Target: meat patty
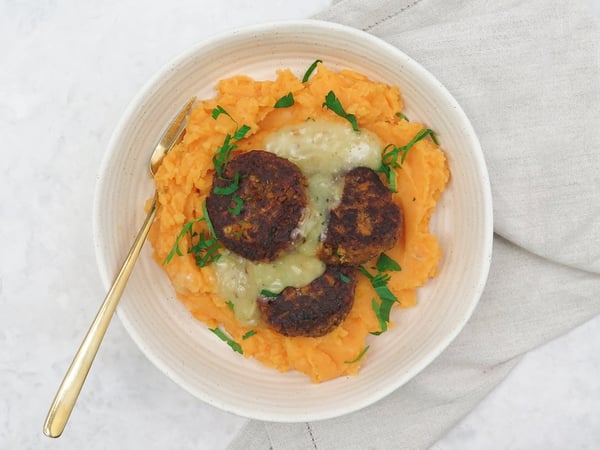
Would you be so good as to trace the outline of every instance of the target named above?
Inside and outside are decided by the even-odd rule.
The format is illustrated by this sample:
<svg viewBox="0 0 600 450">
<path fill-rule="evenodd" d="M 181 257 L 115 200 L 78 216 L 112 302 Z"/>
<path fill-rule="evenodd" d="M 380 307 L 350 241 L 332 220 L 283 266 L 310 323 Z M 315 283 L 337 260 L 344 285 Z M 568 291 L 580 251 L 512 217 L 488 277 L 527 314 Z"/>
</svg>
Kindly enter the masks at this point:
<svg viewBox="0 0 600 450">
<path fill-rule="evenodd" d="M 307 285 L 300 288 L 287 287 L 276 297 L 261 297 L 258 302 L 263 321 L 269 325 L 276 331 L 286 336 L 295 336 L 318 337 L 327 334 L 340 324 L 345 318 L 353 305 L 356 282 L 356 269 L 352 267 L 340 266 L 328 266 L 323 274 Z"/>
<path fill-rule="evenodd" d="M 222 176 L 215 174 L 210 195 L 206 198 L 206 207 L 217 237 L 226 248 L 249 260 L 266 262 L 274 260 L 292 245 L 292 231 L 297 227 L 307 203 L 306 192 L 307 182 L 299 168 L 291 162 L 272 153 L 259 150 L 254 150 L 249 152 L 233 154 Z M 238 178 L 239 187 L 233 192 L 225 194 L 217 192 L 233 185 Z"/>
<path fill-rule="evenodd" d="M 324 239 L 321 244 L 319 251 L 319 258 L 328 264 L 359 265 L 365 263 L 395 245 L 401 232 L 402 222 L 402 216 L 400 208 L 392 201 L 391 191 L 383 183 L 376 172 L 366 167 L 358 167 L 349 171 L 344 178 L 344 186 L 341 201 L 338 207 L 331 211 Z"/>
</svg>

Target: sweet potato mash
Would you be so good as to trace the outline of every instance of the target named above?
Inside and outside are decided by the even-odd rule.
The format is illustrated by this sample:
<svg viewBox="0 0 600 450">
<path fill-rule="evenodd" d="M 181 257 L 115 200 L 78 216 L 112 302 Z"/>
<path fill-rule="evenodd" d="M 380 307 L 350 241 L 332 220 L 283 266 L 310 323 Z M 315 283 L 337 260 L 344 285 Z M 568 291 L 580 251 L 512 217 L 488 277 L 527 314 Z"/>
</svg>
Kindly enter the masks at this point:
<svg viewBox="0 0 600 450">
<path fill-rule="evenodd" d="M 375 134 L 383 145 L 404 146 L 425 128 L 422 124 L 410 122 L 400 114 L 403 104 L 398 88 L 370 80 L 361 74 L 349 70 L 333 71 L 321 63 L 306 83 L 288 70 L 279 70 L 274 81 L 256 81 L 246 76 L 237 76 L 219 81 L 215 98 L 199 102 L 191 114 L 183 141 L 169 152 L 155 177 L 158 196 L 157 215 L 149 236 L 157 263 L 162 266 L 172 283 L 178 297 L 196 318 L 212 329 L 219 327 L 239 346 L 245 357 L 251 357 L 280 371 L 297 370 L 306 374 L 315 383 L 348 374 L 356 374 L 368 355 L 363 353 L 370 332 L 380 332 L 381 326 L 372 303 L 378 296 L 369 279 L 359 273 L 353 307 L 341 325 L 323 337 L 286 337 L 260 323 L 246 325 L 237 320 L 228 298 L 220 297 L 215 270 L 211 263 L 200 268 L 194 257 L 185 251 L 191 246 L 189 234 L 181 237 L 179 244 L 183 256 L 175 255 L 165 264 L 184 225 L 203 216 L 205 200 L 211 189 L 215 166 L 213 157 L 228 135 L 232 136 L 245 124 L 250 130 L 236 142 L 238 152 L 263 149 L 269 135 L 287 125 L 313 120 L 351 126 L 348 120 L 323 105 L 328 93 L 334 92 L 346 112 L 356 118 L 358 128 Z M 395 169 L 393 200 L 401 208 L 403 216 L 403 233 L 396 245 L 384 253 L 400 265 L 401 270 L 390 272 L 387 287 L 397 298 L 399 307 L 413 307 L 416 303 L 416 290 L 437 274 L 441 253 L 437 240 L 429 231 L 429 219 L 450 177 L 444 153 L 429 136 L 415 143 L 402 157 L 402 162 Z M 210 233 L 205 220 L 194 224 L 196 233 Z M 275 108 L 276 103 L 286 96 L 293 99 L 293 104 Z M 214 115 L 215 108 L 220 108 L 228 114 Z M 373 336 L 368 339 L 376 343 L 377 337 Z M 364 265 L 373 268 L 375 262 Z"/>
</svg>

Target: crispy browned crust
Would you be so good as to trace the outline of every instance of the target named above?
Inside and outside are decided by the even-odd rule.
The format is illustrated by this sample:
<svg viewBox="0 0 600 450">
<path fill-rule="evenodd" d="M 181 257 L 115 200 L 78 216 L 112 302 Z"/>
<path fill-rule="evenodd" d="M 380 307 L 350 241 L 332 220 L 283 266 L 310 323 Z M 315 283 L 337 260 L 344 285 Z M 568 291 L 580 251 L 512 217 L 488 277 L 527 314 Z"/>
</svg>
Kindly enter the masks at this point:
<svg viewBox="0 0 600 450">
<path fill-rule="evenodd" d="M 276 331 L 286 336 L 295 336 L 318 337 L 327 334 L 340 324 L 345 318 L 353 305 L 356 282 L 356 269 L 352 267 L 338 266 L 328 266 L 324 274 L 306 286 L 299 288 L 286 287 L 277 297 L 260 297 L 258 303 L 263 321 L 268 324 Z"/>
<path fill-rule="evenodd" d="M 343 192 L 340 205 L 331 211 L 324 239 L 319 250 L 319 257 L 328 264 L 359 265 L 367 262 L 395 245 L 402 231 L 402 217 L 400 208 L 392 201 L 391 191 L 383 183 L 376 172 L 366 167 L 359 167 L 351 170 L 345 175 Z"/>
<path fill-rule="evenodd" d="M 273 261 L 292 245 L 292 232 L 298 225 L 307 202 L 306 193 L 306 179 L 297 166 L 291 162 L 272 153 L 259 150 L 254 150 L 249 152 L 233 154 L 224 174 L 224 180 L 215 175 L 211 192 L 206 201 L 206 207 L 217 237 L 225 247 L 247 259 L 254 261 Z M 217 186 L 224 187 L 229 185 L 237 172 L 241 175 L 238 191 L 228 195 L 221 195 L 214 192 Z M 236 215 L 231 212 L 235 205 L 233 196 L 239 197 L 243 203 L 241 213 Z"/>
</svg>

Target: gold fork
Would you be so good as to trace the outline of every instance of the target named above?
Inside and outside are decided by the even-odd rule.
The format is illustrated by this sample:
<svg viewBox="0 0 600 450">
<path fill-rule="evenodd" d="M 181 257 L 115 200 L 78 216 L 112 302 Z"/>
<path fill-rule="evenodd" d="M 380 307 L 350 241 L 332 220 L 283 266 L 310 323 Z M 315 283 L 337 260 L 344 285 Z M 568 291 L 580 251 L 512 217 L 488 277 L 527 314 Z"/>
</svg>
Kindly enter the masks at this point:
<svg viewBox="0 0 600 450">
<path fill-rule="evenodd" d="M 143 224 L 137 235 L 125 260 L 97 314 L 66 373 L 51 405 L 43 426 L 44 435 L 55 438 L 61 435 L 67 423 L 103 338 L 145 241 L 156 213 L 156 195 Z M 189 114 L 196 99 L 191 98 L 172 121 L 156 146 L 150 158 L 149 165 L 150 174 L 154 177 L 167 152 L 182 139 Z"/>
</svg>

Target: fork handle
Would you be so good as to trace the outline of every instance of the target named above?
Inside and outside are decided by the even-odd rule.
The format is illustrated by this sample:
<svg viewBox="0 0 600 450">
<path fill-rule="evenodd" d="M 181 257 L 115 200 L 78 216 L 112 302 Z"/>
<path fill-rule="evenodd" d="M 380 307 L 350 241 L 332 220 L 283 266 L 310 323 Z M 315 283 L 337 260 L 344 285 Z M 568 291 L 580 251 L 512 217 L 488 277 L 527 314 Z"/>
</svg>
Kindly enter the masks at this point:
<svg viewBox="0 0 600 450">
<path fill-rule="evenodd" d="M 57 438 L 61 435 L 67 423 L 110 322 L 148 234 L 156 213 L 156 198 L 152 204 L 145 220 L 123 264 L 97 314 L 66 373 L 51 405 L 43 426 L 43 433 L 49 437 Z"/>
</svg>

